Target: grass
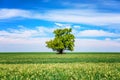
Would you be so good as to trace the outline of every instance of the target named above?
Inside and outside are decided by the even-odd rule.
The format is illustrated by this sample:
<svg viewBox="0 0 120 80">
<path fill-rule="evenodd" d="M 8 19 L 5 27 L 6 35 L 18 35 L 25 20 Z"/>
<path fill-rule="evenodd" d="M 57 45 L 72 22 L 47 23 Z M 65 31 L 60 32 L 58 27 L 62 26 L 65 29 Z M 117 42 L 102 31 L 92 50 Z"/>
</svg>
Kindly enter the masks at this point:
<svg viewBox="0 0 120 80">
<path fill-rule="evenodd" d="M 62 55 L 60 55 L 49 53 L 0 53 L 0 63 L 3 64 L 31 64 L 46 63 L 72 63 L 81 62 L 85 62 L 100 63 L 98 62 L 113 63 L 120 62 L 120 54 L 116 53 L 105 53 L 107 54 L 101 53 L 103 54 L 99 53 L 94 54 L 92 53 L 70 53 Z"/>
<path fill-rule="evenodd" d="M 35 52 L 27 53 L 21 53 L 17 52 L 19 53 L 0 53 L 0 80 L 120 80 L 120 54 L 118 53 L 69 53 L 62 55 L 55 54 L 51 53 L 33 53 Z"/>
</svg>

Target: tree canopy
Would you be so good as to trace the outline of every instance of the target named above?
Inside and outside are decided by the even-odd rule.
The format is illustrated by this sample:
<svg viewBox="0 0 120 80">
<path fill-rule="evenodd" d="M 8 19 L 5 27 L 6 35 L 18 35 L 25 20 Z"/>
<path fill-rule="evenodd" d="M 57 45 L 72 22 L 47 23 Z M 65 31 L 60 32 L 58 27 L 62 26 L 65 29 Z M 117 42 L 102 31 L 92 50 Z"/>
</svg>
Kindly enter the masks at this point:
<svg viewBox="0 0 120 80">
<path fill-rule="evenodd" d="M 74 41 L 75 38 L 73 34 L 72 33 L 71 34 L 72 30 L 71 28 L 66 28 L 62 29 L 58 29 L 54 30 L 53 34 L 54 33 L 55 34 L 55 38 L 52 40 L 46 42 L 48 48 L 52 48 L 52 50 L 56 51 L 60 54 L 63 54 L 64 50 L 68 50 L 73 51 L 74 49 L 74 43 L 75 39 Z"/>
</svg>

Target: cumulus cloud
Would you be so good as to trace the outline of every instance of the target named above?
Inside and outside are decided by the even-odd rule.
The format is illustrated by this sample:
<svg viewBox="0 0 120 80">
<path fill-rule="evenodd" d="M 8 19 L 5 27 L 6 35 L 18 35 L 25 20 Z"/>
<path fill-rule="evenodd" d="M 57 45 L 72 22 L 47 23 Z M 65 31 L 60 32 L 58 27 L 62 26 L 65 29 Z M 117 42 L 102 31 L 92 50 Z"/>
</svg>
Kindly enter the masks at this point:
<svg viewBox="0 0 120 80">
<path fill-rule="evenodd" d="M 60 23 L 56 23 L 54 24 L 58 27 L 56 28 L 71 28 L 72 27 L 71 24 L 64 24 Z"/>
<path fill-rule="evenodd" d="M 52 50 L 47 48 L 45 42 L 51 38 L 35 38 L 27 39 L 23 38 L 25 39 L 19 38 L 15 39 L 11 38 L 1 38 L 0 36 L 0 52 L 39 52 L 39 51 L 43 52 L 52 51 Z"/>
<path fill-rule="evenodd" d="M 0 19 L 6 19 L 16 17 L 29 17 L 31 13 L 29 11 L 18 9 L 0 9 Z"/>
<path fill-rule="evenodd" d="M 78 36 L 87 37 L 120 37 L 120 34 L 116 34 L 116 33 L 109 32 L 102 30 L 82 30 L 84 31 L 80 31 L 78 34 Z"/>
<path fill-rule="evenodd" d="M 47 28 L 42 26 L 38 26 L 35 29 L 29 29 L 22 26 L 22 28 L 20 27 L 20 29 L 8 29 L 8 30 L 0 30 L 0 37 L 5 37 L 5 38 L 14 38 L 15 39 L 15 38 L 33 38 L 33 37 L 47 37 L 47 36 L 52 36 L 52 34 L 51 33 L 52 33 L 55 28 Z M 51 35 L 50 35 L 51 34 Z"/>
<path fill-rule="evenodd" d="M 52 38 L 39 38 L 23 39 L 19 39 L 5 38 L 1 38 L 0 36 L 0 51 L 8 52 L 13 51 L 13 52 L 15 51 L 19 52 L 17 51 L 23 52 L 27 51 L 30 52 L 34 51 L 39 52 L 39 51 L 43 52 L 52 51 L 52 50 L 47 48 L 45 42 L 51 39 Z M 82 51 L 89 52 L 96 52 L 94 51 L 99 52 L 119 52 L 120 50 L 120 42 L 116 41 L 109 40 L 105 40 L 89 39 L 76 39 L 75 42 L 75 50 L 73 51 L 78 52 L 76 51 L 80 52 L 84 52 Z"/>
<path fill-rule="evenodd" d="M 34 29 L 29 29 L 23 26 L 19 26 L 19 29 L 15 29 L 1 30 L 0 33 L 0 52 L 17 52 L 15 51 L 20 52 L 18 51 L 23 52 L 28 52 L 32 51 L 35 52 L 33 51 L 37 52 L 39 51 L 46 52 L 46 50 L 49 51 L 53 51 L 49 49 L 46 46 L 45 42 L 51 38 L 46 38 L 49 37 L 50 37 L 50 35 L 54 29 L 55 28 L 47 28 L 42 26 L 38 26 Z"/>
<path fill-rule="evenodd" d="M 58 26 L 62 27 L 64 25 L 60 23 L 55 23 L 56 26 Z"/>
<path fill-rule="evenodd" d="M 1 30 L 0 33 L 0 51 L 4 52 L 7 51 L 7 52 L 14 51 L 30 51 L 28 52 L 33 51 L 37 51 L 35 52 L 42 51 L 40 52 L 52 51 L 52 50 L 47 48 L 45 42 L 53 38 L 53 37 L 52 33 L 55 28 L 56 30 L 56 27 L 50 28 L 44 27 L 42 26 L 38 26 L 34 29 L 29 29 L 23 26 L 19 26 L 20 29 L 15 29 Z M 119 40 L 120 35 L 114 33 L 108 32 L 101 30 L 84 30 L 79 32 L 78 28 L 80 27 L 78 26 L 75 28 L 73 28 L 73 31 L 76 32 L 75 36 L 78 35 L 78 36 L 87 37 L 104 37 L 105 35 L 106 39 L 104 40 L 93 39 L 83 38 L 85 39 L 76 38 L 75 43 L 75 51 L 83 51 L 81 52 L 86 51 L 86 52 L 93 51 L 91 52 L 96 51 L 101 51 L 105 52 L 103 51 L 109 52 L 113 51 L 114 52 L 119 52 L 120 50 L 120 38 Z M 115 38 L 116 39 L 112 39 L 108 37 L 115 37 Z M 70 26 L 73 27 L 75 26 Z M 118 36 L 116 37 L 114 36 Z"/>
<path fill-rule="evenodd" d="M 56 26 L 51 28 L 46 27 L 42 26 L 37 26 L 33 29 L 30 29 L 23 26 L 19 26 L 19 29 L 10 29 L 10 28 L 6 30 L 0 30 L 0 37 L 9 38 L 15 38 L 13 39 L 20 38 L 27 38 L 25 39 L 29 38 L 42 37 L 51 37 L 55 36 L 53 35 L 53 31 L 58 28 L 68 28 L 72 28 L 72 32 L 75 36 L 76 37 L 87 37 L 85 38 L 89 37 L 87 38 L 97 37 L 95 38 L 100 37 L 111 37 L 116 38 L 120 37 L 120 34 L 118 33 L 110 32 L 102 30 L 80 30 L 81 28 L 81 26 L 67 24 L 55 23 Z M 60 24 L 60 27 L 59 26 Z M 57 26 L 59 27 L 56 27 Z"/>
<path fill-rule="evenodd" d="M 79 51 L 78 52 L 80 51 L 85 52 L 83 51 L 87 52 L 85 51 L 90 52 L 96 52 L 94 51 L 99 52 L 120 52 L 120 42 L 119 42 L 112 40 L 104 40 L 90 39 L 76 39 L 75 46 L 75 51 Z"/>
<path fill-rule="evenodd" d="M 82 28 L 80 27 L 82 26 L 74 25 L 73 28 L 78 29 Z"/>
<path fill-rule="evenodd" d="M 84 10 L 72 9 L 68 9 L 54 10 L 50 10 L 46 11 L 43 13 L 36 12 L 32 11 L 17 9 L 0 9 L 0 20 L 2 19 L 6 19 L 16 17 L 21 17 L 25 18 L 38 19 L 50 21 L 60 22 L 64 22 L 79 23 L 87 24 L 96 25 L 101 25 L 120 24 L 120 14 L 118 13 L 104 13 L 98 12 L 94 10 Z"/>
<path fill-rule="evenodd" d="M 120 38 L 115 38 L 117 39 L 113 39 L 116 41 L 120 42 Z"/>
</svg>

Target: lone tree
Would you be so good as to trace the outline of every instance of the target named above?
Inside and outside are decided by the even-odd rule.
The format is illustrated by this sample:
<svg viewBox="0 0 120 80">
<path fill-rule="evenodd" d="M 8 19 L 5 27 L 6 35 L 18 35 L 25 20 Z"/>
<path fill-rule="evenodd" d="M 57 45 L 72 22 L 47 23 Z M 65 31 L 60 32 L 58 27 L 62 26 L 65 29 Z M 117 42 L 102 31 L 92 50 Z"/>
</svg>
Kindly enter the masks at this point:
<svg viewBox="0 0 120 80">
<path fill-rule="evenodd" d="M 48 48 L 52 48 L 53 51 L 57 51 L 59 55 L 60 54 L 63 54 L 64 50 L 68 50 L 73 51 L 74 49 L 74 43 L 75 39 L 74 41 L 75 38 L 73 34 L 72 33 L 71 34 L 72 30 L 71 28 L 65 28 L 63 29 L 58 29 L 54 30 L 53 34 L 54 33 L 55 34 L 55 38 L 52 40 L 46 42 Z"/>
</svg>

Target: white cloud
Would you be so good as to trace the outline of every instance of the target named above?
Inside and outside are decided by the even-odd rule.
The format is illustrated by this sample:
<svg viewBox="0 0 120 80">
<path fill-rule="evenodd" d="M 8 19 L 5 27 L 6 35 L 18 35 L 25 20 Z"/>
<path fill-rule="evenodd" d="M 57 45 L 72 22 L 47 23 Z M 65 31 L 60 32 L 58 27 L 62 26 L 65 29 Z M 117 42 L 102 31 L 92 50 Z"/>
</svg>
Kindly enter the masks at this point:
<svg viewBox="0 0 120 80">
<path fill-rule="evenodd" d="M 18 51 L 23 52 L 27 52 L 25 51 L 30 52 L 35 52 L 33 51 L 38 52 L 39 51 L 44 52 L 51 51 L 53 50 L 48 49 L 46 46 L 45 42 L 51 38 L 38 38 L 24 39 L 18 38 L 20 39 L 6 38 L 1 38 L 0 36 L 0 52 L 17 52 L 15 51 L 20 52 Z"/>
<path fill-rule="evenodd" d="M 112 39 L 110 38 L 105 38 L 105 40 L 110 41 Z"/>
<path fill-rule="evenodd" d="M 71 24 L 65 24 L 59 23 L 55 23 L 55 25 L 59 28 L 71 28 Z"/>
<path fill-rule="evenodd" d="M 50 35 L 55 28 L 36 27 L 35 29 L 28 29 L 22 26 L 21 26 L 19 30 L 15 29 L 10 29 L 7 31 L 3 30 L 5 31 L 0 31 L 0 51 L 4 52 L 17 51 L 17 52 L 21 51 L 25 52 L 26 51 L 34 51 L 38 52 L 39 51 L 44 52 L 42 51 L 47 52 L 52 51 L 52 50 L 47 48 L 45 42 L 53 38 L 51 37 L 50 39 Z M 78 37 L 75 41 L 75 51 L 86 51 L 84 52 L 93 51 L 105 51 L 109 52 L 111 51 L 115 52 L 113 51 L 118 51 L 119 53 L 120 49 L 120 45 L 119 38 L 115 39 L 106 38 L 105 40 L 89 39 L 78 39 Z M 91 36 L 91 37 L 96 35 L 97 36 L 108 36 L 115 35 L 114 33 L 110 33 L 100 30 L 101 31 L 93 30 L 86 30 L 82 32 L 82 37 L 83 35 L 85 36 L 89 36 L 87 37 Z M 34 37 L 37 36 L 39 37 Z M 49 36 L 46 36 L 47 35 Z"/>
<path fill-rule="evenodd" d="M 76 25 L 74 26 L 73 27 L 73 28 L 78 29 L 82 28 L 81 27 L 81 26 Z"/>
<path fill-rule="evenodd" d="M 17 51 L 24 52 L 26 51 L 31 52 L 35 51 L 36 52 L 40 51 L 43 52 L 48 52 L 53 50 L 47 48 L 45 42 L 51 39 L 52 38 L 39 38 L 23 39 L 19 39 L 5 38 L 1 38 L 0 36 L 0 51 L 4 52 L 8 52 L 13 51 L 11 52 Z M 84 52 L 82 51 L 88 52 L 92 52 L 96 51 L 101 52 L 120 52 L 120 42 L 112 40 L 104 40 L 88 39 L 76 39 L 75 42 L 75 50 L 73 51 Z"/>
<path fill-rule="evenodd" d="M 56 26 L 52 28 L 48 28 L 43 26 L 37 26 L 33 29 L 29 29 L 23 26 L 19 26 L 19 29 L 10 29 L 10 28 L 7 30 L 0 30 L 0 37 L 7 38 L 20 39 L 18 38 L 24 39 L 24 38 L 28 39 L 32 38 L 47 37 L 52 37 L 54 36 L 53 31 L 59 27 L 56 27 Z M 72 26 L 69 24 L 62 24 L 60 25 L 64 25 L 58 28 L 63 28 L 67 27 L 72 28 L 72 32 L 75 36 L 76 37 L 84 37 L 88 38 L 92 37 L 90 38 L 95 37 L 95 38 L 99 37 L 111 37 L 116 38 L 120 37 L 120 34 L 116 33 L 109 32 L 102 30 L 84 30 L 80 31 L 80 28 L 82 27 L 78 26 L 74 26 L 76 25 Z M 61 23 L 56 23 L 59 24 Z"/>
<path fill-rule="evenodd" d="M 116 38 L 118 39 L 113 39 L 116 41 L 120 42 L 120 38 Z"/>
<path fill-rule="evenodd" d="M 80 52 L 78 51 L 85 52 L 83 51 L 88 52 L 96 52 L 94 51 L 99 52 L 120 52 L 120 42 L 115 41 L 113 40 L 114 41 L 110 40 L 104 40 L 90 39 L 76 39 L 75 46 L 75 51 L 76 51 Z"/>
<path fill-rule="evenodd" d="M 77 36 L 84 37 L 120 37 L 120 34 L 116 34 L 114 33 L 101 30 L 83 30 L 85 31 L 80 31 Z"/>
<path fill-rule="evenodd" d="M 25 27 L 21 25 L 18 26 L 18 29 L 9 28 L 6 30 L 0 30 L 0 37 L 9 38 L 17 39 L 22 38 L 22 39 L 26 38 L 27 39 L 35 37 L 39 38 L 37 37 L 53 37 L 54 36 L 53 31 L 58 28 L 73 28 L 73 33 L 76 33 L 78 31 L 75 29 L 79 29 L 81 27 L 79 26 L 72 26 L 69 24 L 67 24 L 55 23 L 55 26 L 50 28 L 43 26 L 37 26 L 33 28 L 35 29 L 30 29 Z"/>
<path fill-rule="evenodd" d="M 64 25 L 60 23 L 55 23 L 55 25 L 62 27 Z"/>
<path fill-rule="evenodd" d="M 55 28 L 47 28 L 42 26 L 38 26 L 34 29 L 28 29 L 22 26 L 22 27 L 19 28 L 21 29 L 8 29 L 7 31 L 5 30 L 1 30 L 0 33 L 0 37 L 11 38 L 17 39 L 18 38 L 28 38 L 39 37 L 43 37 L 52 36 L 52 34 L 51 34 Z"/>
<path fill-rule="evenodd" d="M 97 25 L 101 25 L 120 24 L 120 14 L 118 13 L 101 13 L 94 10 L 85 10 L 69 9 L 53 10 L 46 11 L 43 13 L 39 13 L 32 11 L 23 10 L 17 9 L 0 9 L 0 19 L 4 19 L 16 17 L 22 17 L 27 18 L 38 19 L 50 21 L 60 22 L 64 22 L 79 23 L 88 24 Z"/>
<path fill-rule="evenodd" d="M 25 10 L 17 9 L 0 9 L 0 19 L 4 19 L 16 17 L 29 17 L 31 13 L 31 12 Z"/>
</svg>

